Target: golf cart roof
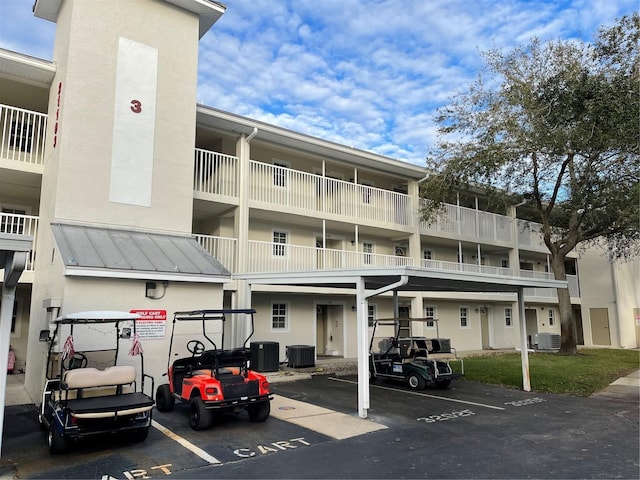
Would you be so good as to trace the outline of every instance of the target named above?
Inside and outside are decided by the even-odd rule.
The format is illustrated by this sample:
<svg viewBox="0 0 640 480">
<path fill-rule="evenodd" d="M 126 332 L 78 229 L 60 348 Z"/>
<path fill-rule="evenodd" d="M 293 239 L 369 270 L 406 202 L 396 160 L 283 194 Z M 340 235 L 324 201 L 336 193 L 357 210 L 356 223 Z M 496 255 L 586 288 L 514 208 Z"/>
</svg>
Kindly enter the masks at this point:
<svg viewBox="0 0 640 480">
<path fill-rule="evenodd" d="M 179 311 L 174 313 L 174 319 L 183 321 L 190 320 L 216 320 L 223 319 L 225 315 L 240 314 L 256 314 L 256 309 L 211 309 L 209 310 Z"/>
<path fill-rule="evenodd" d="M 135 320 L 140 318 L 138 314 L 119 311 L 86 311 L 70 314 L 66 314 L 59 317 L 53 322 L 57 324 L 86 324 L 109 323 L 114 323 L 122 321 Z"/>
</svg>

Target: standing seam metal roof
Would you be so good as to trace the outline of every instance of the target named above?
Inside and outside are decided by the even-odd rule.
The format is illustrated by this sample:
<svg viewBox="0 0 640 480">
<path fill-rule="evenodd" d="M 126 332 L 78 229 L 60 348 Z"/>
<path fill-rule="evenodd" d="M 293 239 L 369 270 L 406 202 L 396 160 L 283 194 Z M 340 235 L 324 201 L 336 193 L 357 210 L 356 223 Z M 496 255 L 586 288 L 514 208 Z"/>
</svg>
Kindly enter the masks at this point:
<svg viewBox="0 0 640 480">
<path fill-rule="evenodd" d="M 148 232 L 96 227 L 84 225 L 53 223 L 51 228 L 62 259 L 65 266 L 109 271 L 114 270 L 190 275 L 231 276 L 230 272 L 212 256 L 192 237 Z"/>
</svg>

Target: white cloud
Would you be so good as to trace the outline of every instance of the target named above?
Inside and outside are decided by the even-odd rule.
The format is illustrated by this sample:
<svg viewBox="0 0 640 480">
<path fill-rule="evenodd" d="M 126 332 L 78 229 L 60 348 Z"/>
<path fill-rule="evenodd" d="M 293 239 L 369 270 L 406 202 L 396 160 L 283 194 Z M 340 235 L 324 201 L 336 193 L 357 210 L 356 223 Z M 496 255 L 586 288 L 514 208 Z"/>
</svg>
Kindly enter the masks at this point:
<svg viewBox="0 0 640 480">
<path fill-rule="evenodd" d="M 483 64 L 480 52 L 492 48 L 509 49 L 528 42 L 535 35 L 542 40 L 575 38 L 589 41 L 601 23 L 612 24 L 615 18 L 638 9 L 637 0 L 277 0 L 228 0 L 225 14 L 199 42 L 198 101 L 211 106 L 301 132 L 421 165 L 437 134 L 432 114 L 475 79 Z M 28 0 L 0 0 L 0 47 L 48 59 L 53 51 L 54 24 L 34 17 Z"/>
</svg>

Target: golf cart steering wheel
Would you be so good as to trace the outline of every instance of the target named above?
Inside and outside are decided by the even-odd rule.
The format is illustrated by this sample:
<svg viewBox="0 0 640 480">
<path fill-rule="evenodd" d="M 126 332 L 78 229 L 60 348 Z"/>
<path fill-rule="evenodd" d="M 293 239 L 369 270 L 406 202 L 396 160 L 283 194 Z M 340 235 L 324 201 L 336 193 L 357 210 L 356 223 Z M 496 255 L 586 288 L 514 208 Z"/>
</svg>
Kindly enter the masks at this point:
<svg viewBox="0 0 640 480">
<path fill-rule="evenodd" d="M 67 370 L 79 368 L 83 368 L 87 366 L 88 360 L 86 356 L 82 353 L 78 352 L 74 352 L 74 353 L 67 361 Z"/>
<path fill-rule="evenodd" d="M 186 347 L 189 352 L 193 355 L 202 355 L 202 354 L 205 350 L 205 346 L 201 341 L 197 340 L 192 340 L 188 342 Z"/>
</svg>

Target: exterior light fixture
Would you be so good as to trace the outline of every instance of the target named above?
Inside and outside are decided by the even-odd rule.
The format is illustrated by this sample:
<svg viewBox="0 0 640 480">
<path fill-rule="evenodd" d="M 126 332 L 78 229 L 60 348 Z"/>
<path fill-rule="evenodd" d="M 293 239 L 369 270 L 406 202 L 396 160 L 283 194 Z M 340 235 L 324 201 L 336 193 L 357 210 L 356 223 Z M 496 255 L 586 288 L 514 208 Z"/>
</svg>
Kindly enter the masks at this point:
<svg viewBox="0 0 640 480">
<path fill-rule="evenodd" d="M 146 282 L 145 291 L 145 297 L 148 298 L 155 298 L 156 290 L 156 283 L 154 282 Z"/>
</svg>

